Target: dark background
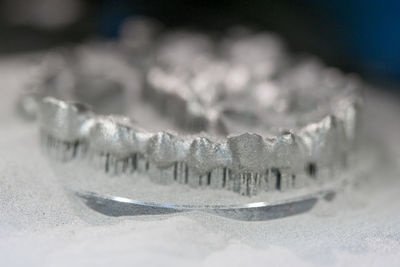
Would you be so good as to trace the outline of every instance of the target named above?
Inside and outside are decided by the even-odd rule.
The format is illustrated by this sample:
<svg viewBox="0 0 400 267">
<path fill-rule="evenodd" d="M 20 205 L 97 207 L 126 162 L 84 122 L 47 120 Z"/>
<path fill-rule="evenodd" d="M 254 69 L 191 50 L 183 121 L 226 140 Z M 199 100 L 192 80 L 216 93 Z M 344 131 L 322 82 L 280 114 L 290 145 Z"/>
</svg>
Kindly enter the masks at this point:
<svg viewBox="0 0 400 267">
<path fill-rule="evenodd" d="M 292 51 L 314 54 L 322 58 L 327 64 L 339 67 L 346 71 L 358 73 L 369 81 L 394 92 L 400 93 L 400 1 L 392 0 L 338 0 L 334 1 L 312 0 L 252 0 L 245 1 L 231 0 L 211 1 L 167 0 L 163 1 L 147 0 L 130 1 L 124 0 L 0 0 L 0 54 L 7 54 L 30 50 L 43 49 L 63 44 L 80 42 L 92 37 L 109 38 L 117 38 L 120 26 L 127 17 L 133 15 L 142 15 L 155 17 L 168 27 L 188 26 L 208 30 L 223 30 L 233 25 L 244 24 L 258 29 L 275 31 L 285 39 Z"/>
</svg>

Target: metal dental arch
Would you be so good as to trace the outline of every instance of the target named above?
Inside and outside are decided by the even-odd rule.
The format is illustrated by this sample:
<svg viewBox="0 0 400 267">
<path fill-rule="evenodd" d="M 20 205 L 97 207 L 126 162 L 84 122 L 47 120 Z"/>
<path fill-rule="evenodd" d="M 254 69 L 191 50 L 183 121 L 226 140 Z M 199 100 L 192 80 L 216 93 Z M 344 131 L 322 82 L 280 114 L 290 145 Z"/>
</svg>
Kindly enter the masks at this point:
<svg viewBox="0 0 400 267">
<path fill-rule="evenodd" d="M 21 109 L 27 116 L 38 116 L 42 146 L 49 157 L 78 170 L 88 167 L 107 174 L 103 179 L 118 179 L 123 176 L 129 179 L 147 179 L 152 184 L 163 187 L 179 185 L 181 189 L 213 195 L 227 194 L 233 200 L 221 203 L 207 200 L 167 204 L 162 201 L 136 201 L 135 195 L 126 198 L 128 184 L 121 183 L 121 191 L 115 190 L 110 194 L 97 192 L 89 187 L 69 188 L 89 207 L 106 215 L 115 216 L 162 214 L 197 210 L 241 220 L 268 220 L 304 212 L 312 208 L 319 199 L 331 200 L 336 189 L 345 183 L 344 175 L 355 163 L 360 109 L 362 105 L 361 83 L 355 78 L 328 67 L 314 59 L 295 57 L 288 54 L 279 39 L 269 33 L 230 33 L 213 42 L 207 35 L 191 32 L 165 32 L 140 46 L 126 47 L 130 37 L 126 34 L 119 43 L 108 45 L 93 44 L 54 52 L 46 56 L 39 68 L 33 91 L 21 98 Z M 258 201 L 271 194 L 279 196 L 269 201 Z M 76 100 L 93 104 L 94 111 L 85 104 L 72 102 Z"/>
</svg>

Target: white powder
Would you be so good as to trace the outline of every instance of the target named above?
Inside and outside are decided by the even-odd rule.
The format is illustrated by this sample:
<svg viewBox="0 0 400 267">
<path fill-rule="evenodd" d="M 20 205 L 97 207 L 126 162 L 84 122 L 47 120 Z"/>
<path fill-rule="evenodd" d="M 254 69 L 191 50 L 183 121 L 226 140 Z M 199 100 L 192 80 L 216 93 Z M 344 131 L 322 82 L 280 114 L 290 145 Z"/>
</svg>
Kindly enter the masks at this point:
<svg viewBox="0 0 400 267">
<path fill-rule="evenodd" d="M 1 266 L 141 266 L 298 266 L 400 266 L 400 193 L 399 170 L 391 167 L 400 166 L 398 162 L 371 173 L 372 180 L 355 186 L 338 195 L 335 201 L 328 203 L 320 202 L 312 211 L 301 215 L 263 222 L 242 222 L 197 212 L 176 215 L 121 218 L 110 218 L 85 209 L 80 212 L 92 213 L 84 221 L 72 206 L 58 179 L 46 159 L 41 155 L 36 137 L 36 124 L 23 122 L 15 114 L 14 106 L 17 95 L 30 70 L 17 59 L 0 62 L 0 78 L 2 85 L 0 104 L 0 252 Z M 395 120 L 400 113 L 397 104 L 389 109 L 388 105 L 381 104 L 379 110 L 393 115 L 393 120 L 386 121 L 392 129 L 386 139 L 395 155 L 399 155 L 400 147 L 395 137 L 400 131 L 400 124 Z M 368 100 L 368 105 L 378 106 L 380 99 L 375 97 Z"/>
</svg>

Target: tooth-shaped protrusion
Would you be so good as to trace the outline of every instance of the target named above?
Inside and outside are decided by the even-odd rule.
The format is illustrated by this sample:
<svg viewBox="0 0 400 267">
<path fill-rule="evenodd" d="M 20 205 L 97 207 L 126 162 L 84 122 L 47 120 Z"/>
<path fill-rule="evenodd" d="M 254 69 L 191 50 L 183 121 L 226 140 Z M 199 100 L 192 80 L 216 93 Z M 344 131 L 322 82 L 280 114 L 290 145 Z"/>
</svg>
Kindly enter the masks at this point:
<svg viewBox="0 0 400 267">
<path fill-rule="evenodd" d="M 90 130 L 90 149 L 99 152 L 110 153 L 116 156 L 125 157 L 129 155 L 131 151 L 132 143 L 132 129 L 128 118 L 119 117 L 113 116 L 109 116 L 105 117 L 101 117 L 96 120 Z"/>
<path fill-rule="evenodd" d="M 149 139 L 147 147 L 147 154 L 150 160 L 154 163 L 159 167 L 164 168 L 168 167 L 172 165 L 178 161 L 183 161 L 187 153 L 188 146 L 183 140 L 179 139 L 173 135 L 165 132 L 159 132 Z"/>
<path fill-rule="evenodd" d="M 359 121 L 358 116 L 359 116 L 356 104 L 352 103 L 350 103 L 347 101 L 342 101 L 342 102 L 337 105 L 339 105 L 337 109 L 336 115 L 338 118 L 343 124 L 347 140 L 350 142 L 353 142 L 355 138 L 358 126 Z"/>
<path fill-rule="evenodd" d="M 137 130 L 130 121 L 129 118 L 113 116 L 109 116 L 105 117 L 98 117 L 91 128 L 90 135 L 90 157 L 92 162 L 96 164 L 100 168 L 104 168 L 106 172 L 115 173 L 125 173 L 138 171 L 145 172 L 149 171 L 150 165 L 148 158 L 146 156 L 146 149 L 152 134 Z"/>
<path fill-rule="evenodd" d="M 229 150 L 225 144 L 215 143 L 204 137 L 197 137 L 191 143 L 186 161 L 189 168 L 189 179 L 188 184 L 193 187 L 204 186 L 210 186 L 214 188 L 222 188 L 224 181 L 224 173 L 223 168 L 231 165 L 231 155 Z"/>
<path fill-rule="evenodd" d="M 82 104 L 66 102 L 47 97 L 40 102 L 38 115 L 40 123 L 41 133 L 41 143 L 43 148 L 51 158 L 61 161 L 67 161 L 85 155 L 87 148 L 87 134 L 91 124 L 93 114 L 88 109 L 88 107 Z"/>
<path fill-rule="evenodd" d="M 254 134 L 246 133 L 241 135 L 228 138 L 228 145 L 232 154 L 232 163 L 234 171 L 239 172 L 257 172 L 262 173 L 266 168 L 266 149 L 265 144 L 263 139 L 260 135 Z"/>
<path fill-rule="evenodd" d="M 39 107 L 39 119 L 42 131 L 60 140 L 71 142 L 86 138 L 87 130 L 86 124 L 88 123 L 93 115 L 89 110 L 87 106 L 82 104 L 62 101 L 49 97 L 45 97 Z"/>
<path fill-rule="evenodd" d="M 326 170 L 331 172 L 335 163 L 342 155 L 340 152 L 340 148 L 341 144 L 339 144 L 340 138 L 338 138 L 341 130 L 337 120 L 334 116 L 328 116 L 318 123 L 308 125 L 299 132 L 299 136 L 303 141 L 307 148 L 308 152 L 308 162 L 306 165 L 306 170 L 310 176 L 317 176 L 317 171 L 320 174 L 320 170 Z M 320 175 L 328 177 L 332 175 Z"/>
<path fill-rule="evenodd" d="M 141 154 L 145 154 L 146 152 L 149 141 L 153 135 L 151 133 L 147 133 L 147 132 L 133 130 L 132 132 L 131 139 L 131 147 L 130 145 L 131 152 L 139 153 Z"/>
<path fill-rule="evenodd" d="M 340 166 L 340 168 L 347 166 L 348 154 L 347 156 L 349 150 L 352 146 L 352 142 L 348 139 L 345 128 L 346 126 L 343 120 L 338 117 L 333 115 L 329 115 L 322 120 L 318 123 L 320 131 L 318 133 L 320 136 L 320 143 L 322 144 L 319 148 L 320 152 L 319 153 L 324 155 L 323 158 L 319 157 L 319 163 L 321 163 L 328 167 L 333 171 L 336 169 L 335 166 Z"/>
<path fill-rule="evenodd" d="M 226 145 L 214 143 L 207 138 L 203 137 L 198 137 L 193 140 L 190 146 L 189 153 L 187 158 L 187 162 L 190 167 L 194 169 L 199 175 L 203 175 L 216 168 L 220 166 L 228 166 L 231 161 L 231 156 L 229 152 L 231 152 L 227 149 Z"/>
<path fill-rule="evenodd" d="M 153 134 L 143 131 L 145 130 L 138 129 L 134 128 L 132 128 L 131 138 L 130 143 L 129 150 L 131 153 L 131 161 L 132 171 L 136 171 L 143 172 L 147 171 L 147 169 L 149 169 L 150 164 L 147 158 L 146 159 L 146 154 L 147 148 L 149 141 L 153 135 Z"/>
<path fill-rule="evenodd" d="M 294 172 L 301 170 L 303 168 L 305 160 L 304 158 L 304 154 L 306 150 L 298 138 L 292 133 L 288 133 L 277 137 L 271 138 L 266 140 L 267 146 L 271 154 L 270 154 L 273 159 L 271 167 L 278 168 L 290 168 Z"/>
</svg>

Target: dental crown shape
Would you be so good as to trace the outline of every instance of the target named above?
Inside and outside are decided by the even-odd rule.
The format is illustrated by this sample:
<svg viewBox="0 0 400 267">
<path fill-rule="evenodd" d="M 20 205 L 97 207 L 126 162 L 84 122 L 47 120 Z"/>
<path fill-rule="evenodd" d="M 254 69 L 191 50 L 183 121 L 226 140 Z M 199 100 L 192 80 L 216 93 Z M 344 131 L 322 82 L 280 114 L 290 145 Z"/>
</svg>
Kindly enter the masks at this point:
<svg viewBox="0 0 400 267">
<path fill-rule="evenodd" d="M 37 114 L 40 122 L 41 142 L 48 155 L 63 162 L 74 161 L 83 161 L 111 175 L 133 175 L 137 172 L 145 175 L 153 182 L 166 185 L 178 183 L 195 188 L 211 188 L 231 191 L 246 196 L 253 196 L 263 191 L 286 191 L 304 187 L 309 183 L 333 180 L 338 174 L 351 166 L 351 161 L 357 141 L 362 103 L 360 82 L 352 76 L 346 75 L 311 58 L 292 57 L 286 52 L 282 43 L 277 37 L 267 33 L 232 33 L 218 42 L 213 41 L 203 34 L 188 32 L 166 32 L 152 42 L 152 51 L 146 51 L 148 45 L 123 52 L 126 57 L 137 62 L 132 63 L 115 53 L 108 53 L 114 62 L 104 55 L 108 48 L 79 47 L 71 52 L 72 56 L 54 55 L 43 72 L 42 91 L 51 92 L 56 97 L 49 97 L 47 93 L 42 93 L 39 101 Z M 75 96 L 83 93 L 82 83 L 94 98 L 99 92 L 112 92 L 108 95 L 122 96 L 118 101 L 131 105 L 128 116 L 104 114 L 92 111 L 88 105 L 60 99 L 61 73 L 69 73 L 73 86 L 63 91 Z M 164 123 L 159 127 L 149 127 L 149 118 L 155 118 Z M 132 86 L 132 75 L 139 86 Z"/>
</svg>

